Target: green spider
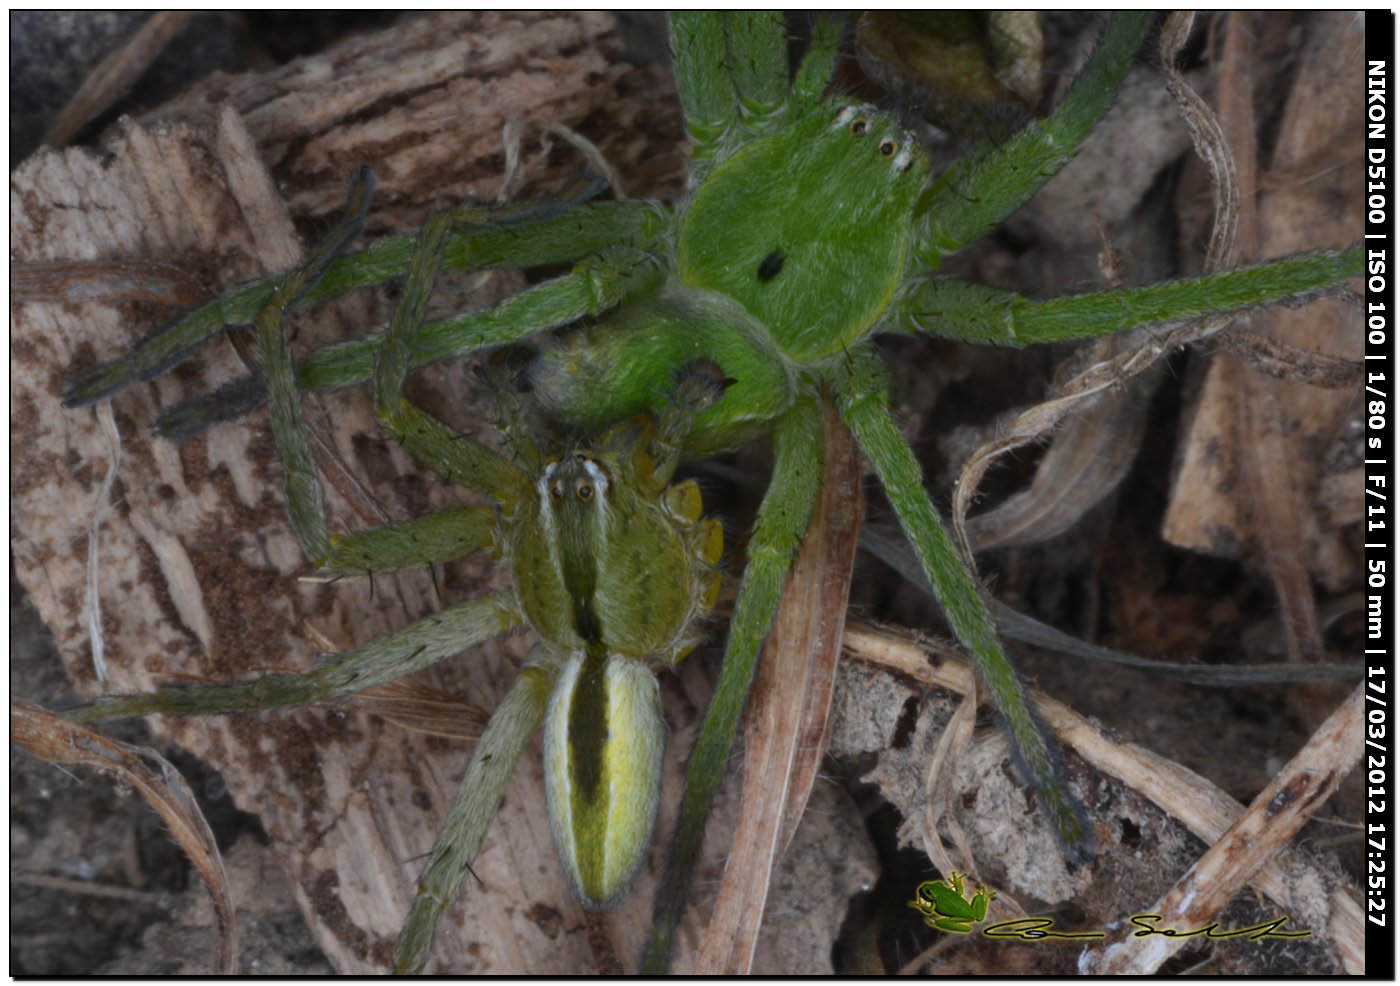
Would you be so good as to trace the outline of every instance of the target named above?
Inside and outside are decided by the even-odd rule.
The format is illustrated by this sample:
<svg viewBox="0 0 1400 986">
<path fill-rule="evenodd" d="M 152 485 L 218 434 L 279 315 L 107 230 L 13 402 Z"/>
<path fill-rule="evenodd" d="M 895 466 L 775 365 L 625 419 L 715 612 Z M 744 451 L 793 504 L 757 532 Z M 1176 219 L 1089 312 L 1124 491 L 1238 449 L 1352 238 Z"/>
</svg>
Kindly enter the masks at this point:
<svg viewBox="0 0 1400 986">
<path fill-rule="evenodd" d="M 630 202 L 445 216 L 414 240 L 402 236 L 335 261 L 336 244 L 294 280 L 268 279 L 232 292 L 136 350 L 74 383 L 69 402 L 87 403 L 164 370 L 226 324 L 260 320 L 274 425 L 288 475 L 288 501 L 308 555 L 332 570 L 364 570 L 363 560 L 345 561 L 372 538 L 329 543 L 307 452 L 299 446 L 296 391 L 345 386 L 373 379 L 387 428 L 415 454 L 489 490 L 492 465 L 401 400 L 402 380 L 412 366 L 584 321 L 572 334 L 547 347 L 528 373 L 537 394 L 556 416 L 593 435 L 643 410 L 683 423 L 681 445 L 698 456 L 773 434 L 775 475 L 756 522 L 726 647 L 725 671 L 696 743 L 647 964 L 664 965 L 713 792 L 723 774 L 753 668 L 815 498 L 822 451 L 816 404 L 829 395 L 870 460 L 958 636 L 976 659 L 1069 854 L 1078 856 L 1090 842 L 1079 811 L 1056 777 L 1054 755 L 1030 716 L 982 600 L 924 492 L 919 467 L 889 415 L 885 376 L 869 341 L 876 332 L 917 332 L 1005 345 L 1082 338 L 1310 294 L 1359 272 L 1359 252 L 1319 253 L 1191 282 L 1037 302 L 928 276 L 943 256 L 975 241 L 1015 209 L 1069 157 L 1100 116 L 1148 25 L 1145 15 L 1116 17 L 1087 69 L 1056 114 L 996 150 L 974 156 L 932 179 L 923 153 L 891 117 L 852 100 L 823 98 L 837 53 L 838 32 L 825 23 L 790 80 L 782 19 L 763 15 L 688 15 L 672 23 L 677 77 L 694 149 L 691 195 L 677 208 Z M 316 352 L 296 366 L 279 359 L 280 306 L 313 303 L 406 272 L 411 281 L 386 347 L 377 335 Z M 532 267 L 577 260 L 573 272 L 548 280 L 485 312 L 424 324 L 421 309 L 438 262 L 460 268 L 490 265 Z M 714 362 L 732 383 L 711 406 L 691 397 L 671 409 L 676 375 L 699 359 Z M 419 902 L 433 917 L 455 895 L 470 859 L 441 840 L 432 860 L 454 871 Z M 416 907 L 401 943 L 403 967 L 414 968 L 432 928 Z M 497 716 L 513 744 L 523 745 L 527 720 L 509 705 Z M 439 555 L 400 551 L 394 564 L 424 564 Z M 375 548 L 368 567 L 391 567 Z M 478 790 L 464 782 L 463 804 Z"/>
</svg>

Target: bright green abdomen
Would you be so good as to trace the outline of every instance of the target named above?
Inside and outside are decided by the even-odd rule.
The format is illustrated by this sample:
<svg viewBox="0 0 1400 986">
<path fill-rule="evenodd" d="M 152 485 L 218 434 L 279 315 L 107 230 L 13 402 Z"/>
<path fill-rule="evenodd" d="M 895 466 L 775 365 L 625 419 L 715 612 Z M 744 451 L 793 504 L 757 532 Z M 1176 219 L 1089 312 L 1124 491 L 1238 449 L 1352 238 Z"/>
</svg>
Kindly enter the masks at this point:
<svg viewBox="0 0 1400 986">
<path fill-rule="evenodd" d="M 789 365 L 761 325 L 738 303 L 718 293 L 692 289 L 673 281 L 657 294 L 561 338 L 540 354 L 529 369 L 530 384 L 542 407 L 553 416 L 585 432 L 598 431 L 623 418 L 648 408 L 659 413 L 669 396 L 656 382 L 672 380 L 688 364 L 700 358 L 716 364 L 730 382 L 720 400 L 697 416 L 686 445 L 691 454 L 703 455 L 744 444 L 761 434 L 769 421 L 789 405 L 794 385 Z"/>
</svg>

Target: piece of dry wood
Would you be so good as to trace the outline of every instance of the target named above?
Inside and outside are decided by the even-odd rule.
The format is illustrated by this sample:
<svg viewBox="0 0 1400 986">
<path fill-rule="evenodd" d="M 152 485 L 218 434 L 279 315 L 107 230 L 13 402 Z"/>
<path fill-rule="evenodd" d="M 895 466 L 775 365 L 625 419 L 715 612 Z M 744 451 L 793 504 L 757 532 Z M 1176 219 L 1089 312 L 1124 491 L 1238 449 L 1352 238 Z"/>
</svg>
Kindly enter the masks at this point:
<svg viewBox="0 0 1400 986">
<path fill-rule="evenodd" d="M 271 71 L 235 77 L 217 73 L 159 111 L 159 119 L 207 118 L 215 106 L 230 103 L 243 115 L 265 163 L 283 189 L 294 216 L 329 217 L 340 211 L 347 178 L 360 163 L 376 169 L 376 203 L 367 222 L 367 233 L 420 226 L 427 213 L 466 201 L 491 201 L 500 189 L 504 151 L 500 136 L 507 121 L 521 124 L 525 137 L 520 166 L 536 185 L 557 187 L 578 174 L 581 159 L 540 146 L 541 127 L 558 123 L 582 132 L 626 178 L 630 194 L 666 198 L 679 193 L 686 166 L 673 85 L 664 67 L 630 65 L 612 15 L 597 12 L 547 13 L 475 11 L 406 18 L 387 31 L 363 35 Z"/>
</svg>

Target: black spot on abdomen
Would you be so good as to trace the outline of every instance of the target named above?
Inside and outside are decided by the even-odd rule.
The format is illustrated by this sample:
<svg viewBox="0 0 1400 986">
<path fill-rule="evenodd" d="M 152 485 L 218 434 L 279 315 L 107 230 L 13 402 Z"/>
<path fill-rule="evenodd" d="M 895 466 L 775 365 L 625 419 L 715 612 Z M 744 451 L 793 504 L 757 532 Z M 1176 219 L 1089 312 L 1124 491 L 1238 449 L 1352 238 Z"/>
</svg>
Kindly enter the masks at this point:
<svg viewBox="0 0 1400 986">
<path fill-rule="evenodd" d="M 774 247 L 760 262 L 757 269 L 758 280 L 765 283 L 773 279 L 782 269 L 785 258 L 780 249 Z"/>
</svg>

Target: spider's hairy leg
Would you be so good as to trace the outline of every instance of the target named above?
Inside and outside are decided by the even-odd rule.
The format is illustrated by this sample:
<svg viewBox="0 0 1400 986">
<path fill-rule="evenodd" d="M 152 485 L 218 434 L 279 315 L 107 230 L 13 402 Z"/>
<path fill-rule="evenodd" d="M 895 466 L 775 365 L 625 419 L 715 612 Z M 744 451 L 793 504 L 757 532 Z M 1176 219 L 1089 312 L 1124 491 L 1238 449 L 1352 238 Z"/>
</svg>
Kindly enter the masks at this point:
<svg viewBox="0 0 1400 986">
<path fill-rule="evenodd" d="M 791 89 L 791 100 L 798 105 L 810 105 L 819 102 L 834 73 L 839 53 L 843 25 L 839 18 L 825 14 L 817 20 L 812 29 L 811 45 L 798 68 Z"/>
<path fill-rule="evenodd" d="M 168 686 L 149 693 L 112 696 L 63 712 L 64 717 L 80 724 L 151 714 L 199 715 L 274 708 L 290 708 L 340 698 L 398 679 L 523 625 L 523 618 L 510 593 L 502 591 L 473 599 L 441 611 L 387 635 L 333 657 L 304 674 L 272 674 L 243 682 Z"/>
<path fill-rule="evenodd" d="M 1104 36 L 1060 105 L 1047 119 L 1032 123 L 1001 146 L 987 146 L 951 166 L 920 197 L 916 210 L 916 253 L 929 268 L 937 268 L 940 258 L 979 241 L 1022 205 L 1071 159 L 1112 103 L 1117 90 L 1154 16 L 1149 10 L 1114 13 L 1106 27 Z"/>
<path fill-rule="evenodd" d="M 933 279 L 915 282 L 900 300 L 896 317 L 899 328 L 962 341 L 1011 346 L 1081 339 L 1112 334 L 1143 325 L 1176 323 L 1199 317 L 1307 297 L 1339 286 L 1344 280 L 1363 274 L 1364 247 L 1360 243 L 1344 250 L 1319 251 L 1219 273 L 1133 288 L 1032 301 L 1015 293 L 951 279 Z"/>
<path fill-rule="evenodd" d="M 704 360 L 698 360 L 683 367 L 676 373 L 674 389 L 668 401 L 656 419 L 649 441 L 638 442 L 634 451 L 635 471 L 645 490 L 659 492 L 669 483 L 680 462 L 697 416 L 719 401 L 730 383 L 717 364 Z M 696 484 L 692 482 L 681 486 L 687 490 Z"/>
<path fill-rule="evenodd" d="M 345 535 L 331 534 L 329 551 L 317 567 L 328 575 L 354 575 L 382 573 L 452 561 L 474 552 L 498 548 L 496 509 L 492 507 L 462 506 L 403 521 Z"/>
<path fill-rule="evenodd" d="M 946 532 L 924 487 L 921 468 L 890 415 L 887 402 L 888 374 L 873 352 L 865 348 L 853 353 L 835 387 L 840 413 L 873 467 L 956 636 L 971 653 L 1009 729 L 1013 743 L 1071 861 L 1082 859 L 1092 850 L 1092 838 L 1082 811 L 1060 779 L 1056 754 L 1027 705 L 1022 687 L 1002 648 L 983 597 Z"/>
<path fill-rule="evenodd" d="M 665 223 L 654 204 L 639 202 L 604 202 L 574 205 L 564 202 L 453 211 L 454 230 L 444 251 L 447 267 L 463 271 L 504 268 L 519 269 L 572 262 L 605 248 L 650 242 Z M 150 380 L 189 359 L 199 347 L 227 327 L 251 324 L 283 277 L 279 274 L 252 281 L 215 298 L 140 341 L 128 354 L 83 373 L 66 386 L 63 403 L 68 407 L 85 406 L 110 396 L 138 382 Z M 374 286 L 404 275 L 409 268 L 417 238 L 412 233 L 383 238 L 365 250 L 337 258 L 291 307 L 296 310 L 321 304 L 355 290 Z"/>
<path fill-rule="evenodd" d="M 307 558 L 318 561 L 328 553 L 329 543 L 324 492 L 317 471 L 296 385 L 291 352 L 285 329 L 285 311 L 317 278 L 363 226 L 373 189 L 373 176 L 367 169 L 361 168 L 353 180 L 342 219 L 310 253 L 302 265 L 283 277 L 256 316 L 257 341 L 269 394 L 270 419 L 280 457 L 291 522 Z"/>
<path fill-rule="evenodd" d="M 497 812 L 518 759 L 544 717 L 559 672 L 552 661 L 540 660 L 544 648 L 540 646 L 496 709 L 476 745 L 447 818 L 419 880 L 418 893 L 398 938 L 393 957 L 393 970 L 400 975 L 421 972 L 425 964 L 442 911 L 457 898 L 464 879 Z"/>
<path fill-rule="evenodd" d="M 412 327 L 408 334 L 410 367 L 415 368 L 469 351 L 497 346 L 613 309 L 634 295 L 650 290 L 660 281 L 660 273 L 647 252 L 630 246 L 607 247 L 579 262 L 571 272 L 538 284 L 485 310 L 463 313 Z M 297 364 L 297 381 L 302 390 L 335 390 L 369 381 L 383 335 L 374 333 L 360 338 L 332 344 L 310 354 Z M 192 437 L 216 421 L 240 415 L 258 406 L 265 395 L 257 378 L 244 378 L 213 394 L 196 398 L 164 411 L 157 425 L 163 435 L 176 441 Z"/>
<path fill-rule="evenodd" d="M 822 413 L 814 398 L 802 397 L 776 422 L 772 481 L 761 504 L 748 549 L 748 559 L 732 615 L 721 675 L 700 728 L 686 769 L 686 784 L 668 854 L 665 875 L 656 897 L 653 926 L 642 960 L 643 971 L 660 972 L 666 969 L 702 841 L 706 819 L 716 790 L 725 775 L 738 724 L 753 678 L 759 654 L 780 602 L 787 573 L 795 557 L 819 493 L 824 454 Z"/>
<path fill-rule="evenodd" d="M 763 118 L 781 103 L 788 89 L 787 33 L 782 14 L 774 11 L 728 12 L 687 11 L 674 13 L 670 19 L 670 38 L 676 82 L 692 147 L 691 180 L 698 183 L 716 160 L 745 115 Z"/>
<path fill-rule="evenodd" d="M 787 32 L 782 12 L 777 11 L 732 11 L 722 16 L 727 50 L 727 74 L 739 107 L 741 120 L 745 115 L 762 116 L 782 102 L 788 89 Z"/>
<path fill-rule="evenodd" d="M 463 436 L 410 403 L 402 394 L 409 367 L 408 336 L 421 322 L 441 263 L 451 220 L 447 213 L 432 217 L 422 229 L 401 298 L 376 359 L 373 382 L 375 415 L 385 431 L 420 461 L 453 482 L 479 489 L 502 503 L 514 502 L 528 487 L 528 478 L 513 464 L 476 441 Z"/>
<path fill-rule="evenodd" d="M 490 544 L 492 528 L 478 511 L 451 511 L 351 537 L 329 536 L 323 488 L 312 456 L 283 319 L 285 308 L 354 234 L 368 206 L 373 177 L 363 168 L 353 184 L 344 219 L 298 269 L 287 275 L 257 317 L 259 347 L 263 357 L 271 421 L 283 467 L 290 518 L 307 555 L 315 563 L 340 572 L 384 571 L 449 559 Z M 451 217 L 437 216 L 424 229 L 380 362 L 389 387 L 402 386 L 403 336 L 420 323 L 439 265 Z M 409 450 L 453 479 L 478 488 L 501 501 L 508 501 L 526 482 L 516 466 L 476 442 L 455 435 L 447 451 L 409 446 Z M 421 425 L 421 414 L 411 420 L 422 428 L 448 429 L 434 421 Z"/>
<path fill-rule="evenodd" d="M 613 245 L 580 261 L 570 273 L 542 282 L 487 309 L 454 315 L 414 327 L 408 336 L 411 369 L 474 350 L 502 345 L 616 308 L 631 297 L 655 288 L 662 276 L 649 254 L 639 247 Z M 261 379 L 249 376 L 225 386 L 216 393 L 193 398 L 163 411 L 156 426 L 162 436 L 175 441 L 187 441 L 218 421 L 232 419 L 255 409 L 266 399 Z M 297 362 L 297 385 L 303 390 L 335 390 L 364 383 L 372 377 L 375 358 L 383 341 L 382 332 L 325 346 Z"/>
</svg>

